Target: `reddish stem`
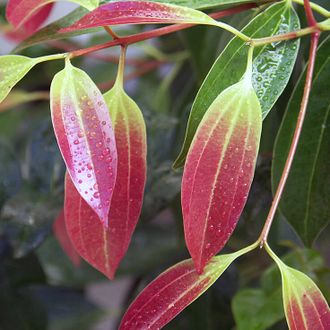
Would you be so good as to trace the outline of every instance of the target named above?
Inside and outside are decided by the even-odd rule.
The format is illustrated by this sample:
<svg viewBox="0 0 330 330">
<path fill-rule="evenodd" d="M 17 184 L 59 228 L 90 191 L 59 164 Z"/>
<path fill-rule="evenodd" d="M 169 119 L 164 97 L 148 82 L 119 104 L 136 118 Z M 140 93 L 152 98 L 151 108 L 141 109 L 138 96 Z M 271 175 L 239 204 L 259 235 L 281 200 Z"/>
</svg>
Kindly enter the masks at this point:
<svg viewBox="0 0 330 330">
<path fill-rule="evenodd" d="M 87 48 L 78 50 L 71 52 L 70 56 L 75 57 L 80 56 L 103 49 L 121 45 L 127 46 L 127 45 L 153 38 L 158 37 L 189 28 L 196 25 L 194 24 L 175 24 L 169 26 L 128 36 L 118 38 L 109 42 L 103 44 L 97 45 Z M 255 4 L 245 4 L 233 8 L 217 12 L 209 15 L 213 18 L 217 19 L 247 10 L 258 6 Z"/>
<path fill-rule="evenodd" d="M 310 1 L 308 0 L 304 0 L 304 6 L 307 19 L 309 26 L 313 27 L 317 27 L 317 21 L 316 21 L 312 10 L 310 5 Z"/>
<path fill-rule="evenodd" d="M 318 43 L 320 35 L 320 33 L 316 32 L 311 35 L 311 41 L 308 66 L 307 70 L 303 96 L 295 130 L 294 134 L 284 168 L 268 215 L 263 229 L 259 238 L 260 244 L 261 249 L 266 242 L 276 211 L 278 206 L 284 190 L 290 171 L 294 158 L 299 141 L 305 117 L 312 84 L 313 73 L 314 69 Z"/>
</svg>

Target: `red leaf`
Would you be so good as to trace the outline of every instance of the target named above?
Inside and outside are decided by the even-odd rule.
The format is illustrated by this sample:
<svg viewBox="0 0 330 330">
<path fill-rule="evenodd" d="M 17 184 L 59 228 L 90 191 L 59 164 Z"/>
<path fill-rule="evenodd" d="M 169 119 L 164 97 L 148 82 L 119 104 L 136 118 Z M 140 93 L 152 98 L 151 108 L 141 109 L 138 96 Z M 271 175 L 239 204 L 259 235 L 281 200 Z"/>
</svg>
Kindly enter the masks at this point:
<svg viewBox="0 0 330 330">
<path fill-rule="evenodd" d="M 63 249 L 75 266 L 79 266 L 81 261 L 81 259 L 79 255 L 72 244 L 67 232 L 65 224 L 64 213 L 63 209 L 56 219 L 53 226 L 53 229 L 55 236 Z"/>
<path fill-rule="evenodd" d="M 201 272 L 208 260 L 222 249 L 232 233 L 240 216 L 246 201 L 254 173 L 254 169 L 258 150 L 261 131 L 261 108 L 250 81 L 245 79 L 222 92 L 209 108 L 202 121 L 197 131 L 187 156 L 182 183 L 182 205 L 186 243 L 198 271 Z"/>
<path fill-rule="evenodd" d="M 48 17 L 54 5 L 53 3 L 45 4 L 48 1 L 44 1 L 28 0 L 30 1 L 22 0 L 9 0 L 6 9 L 6 14 L 7 20 L 16 28 L 23 27 L 19 30 L 20 34 L 23 33 L 27 36 L 35 32 L 45 21 Z"/>
<path fill-rule="evenodd" d="M 195 271 L 194 264 L 191 259 L 182 262 L 170 268 L 159 276 L 144 289 L 129 307 L 122 320 L 119 330 L 159 330 L 168 323 L 185 308 L 195 300 L 212 285 L 233 261 L 239 256 L 248 251 L 245 249 L 236 253 L 229 255 L 218 256 L 212 259 L 205 268 L 205 272 L 200 275 Z"/>
<path fill-rule="evenodd" d="M 117 173 L 117 152 L 115 144 L 115 140 L 108 109 L 100 92 L 85 72 L 74 67 L 67 61 L 65 69 L 55 76 L 51 88 L 51 112 L 56 138 L 69 173 L 79 193 L 97 214 L 106 227 Z"/>
<path fill-rule="evenodd" d="M 65 218 L 68 234 L 75 248 L 82 258 L 83 258 L 94 267 L 111 279 L 113 279 L 117 268 L 127 248 L 123 251 L 124 246 L 123 225 L 121 220 L 120 223 L 113 221 L 110 222 L 110 227 L 106 228 L 99 222 L 96 214 L 84 200 L 80 196 L 68 175 L 66 175 L 65 184 Z"/>
<path fill-rule="evenodd" d="M 184 23 L 207 24 L 212 24 L 217 23 L 207 15 L 203 13 L 193 9 L 167 4 L 162 4 L 154 2 L 142 1 L 118 1 L 114 2 L 111 2 L 99 7 L 90 13 L 89 13 L 72 25 L 59 31 L 65 33 L 88 28 L 111 25 L 128 24 L 168 23 Z"/>
</svg>

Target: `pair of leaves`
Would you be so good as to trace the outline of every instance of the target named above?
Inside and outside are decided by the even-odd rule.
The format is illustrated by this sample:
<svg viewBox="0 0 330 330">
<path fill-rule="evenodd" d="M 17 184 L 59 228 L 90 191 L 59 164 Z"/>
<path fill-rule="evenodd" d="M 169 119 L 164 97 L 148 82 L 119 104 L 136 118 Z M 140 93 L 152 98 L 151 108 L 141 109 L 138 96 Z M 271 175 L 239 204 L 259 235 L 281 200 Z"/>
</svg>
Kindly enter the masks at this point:
<svg viewBox="0 0 330 330">
<path fill-rule="evenodd" d="M 194 101 L 188 122 L 184 144 L 181 151 L 174 164 L 175 169 L 183 166 L 191 143 L 199 124 L 208 108 L 219 94 L 228 87 L 238 81 L 245 71 L 245 60 L 247 56 L 247 48 L 242 40 L 235 36 L 230 42 L 215 62 L 203 83 Z M 286 86 L 294 66 L 299 46 L 299 40 L 293 40 L 280 43 L 272 44 L 256 48 L 254 53 L 253 70 L 253 86 L 256 92 L 261 106 L 263 119 L 266 116 Z M 254 18 L 242 31 L 245 34 L 254 38 L 269 36 L 281 33 L 285 33 L 293 30 L 299 28 L 299 18 L 289 3 L 285 1 L 271 6 Z"/>
<path fill-rule="evenodd" d="M 33 27 L 32 31 L 37 29 L 45 20 L 48 16 L 53 4 L 50 4 L 56 0 L 9 0 L 6 9 L 6 16 L 8 20 L 14 27 L 19 28 L 23 26 L 25 27 Z M 78 4 L 90 10 L 92 10 L 98 6 L 100 0 L 68 0 Z"/>
<path fill-rule="evenodd" d="M 320 46 L 318 50 L 312 89 L 302 132 L 292 166 L 280 205 L 280 210 L 306 245 L 311 245 L 325 226 L 329 223 L 330 201 L 330 176 L 329 172 L 330 164 L 329 154 L 330 146 L 330 97 L 328 87 L 328 82 L 330 71 L 330 38 L 328 37 Z M 272 173 L 273 187 L 274 191 L 278 184 L 289 150 L 288 140 L 292 139 L 303 93 L 306 73 L 306 69 L 300 78 L 290 100 L 280 129 L 276 140 Z"/>
<path fill-rule="evenodd" d="M 184 309 L 208 289 L 221 275 L 235 259 L 253 249 L 255 246 L 250 246 L 235 253 L 219 256 L 212 258 L 206 267 L 203 274 L 198 274 L 194 266 L 194 262 L 190 259 L 177 264 L 161 274 L 142 291 L 139 296 L 135 299 L 126 312 L 121 322 L 119 330 L 134 329 L 146 329 L 153 330 L 160 329 L 168 323 Z"/>
<path fill-rule="evenodd" d="M 127 96 L 119 83 L 103 97 L 95 85 L 87 75 L 67 62 L 65 69 L 54 77 L 51 89 L 52 115 L 55 132 L 64 159 L 67 165 L 68 173 L 65 180 L 65 218 L 68 234 L 78 253 L 87 261 L 111 279 L 115 272 L 129 245 L 134 230 L 140 215 L 146 178 L 146 131 L 142 115 L 136 104 Z"/>
<path fill-rule="evenodd" d="M 184 224 L 185 238 L 188 249 L 193 259 L 198 272 L 202 272 L 208 261 L 226 244 L 236 225 L 245 204 L 254 174 L 254 170 L 259 146 L 262 122 L 260 105 L 252 85 L 250 67 L 242 80 L 221 93 L 210 106 L 198 128 L 188 153 L 183 175 L 181 199 Z"/>
</svg>

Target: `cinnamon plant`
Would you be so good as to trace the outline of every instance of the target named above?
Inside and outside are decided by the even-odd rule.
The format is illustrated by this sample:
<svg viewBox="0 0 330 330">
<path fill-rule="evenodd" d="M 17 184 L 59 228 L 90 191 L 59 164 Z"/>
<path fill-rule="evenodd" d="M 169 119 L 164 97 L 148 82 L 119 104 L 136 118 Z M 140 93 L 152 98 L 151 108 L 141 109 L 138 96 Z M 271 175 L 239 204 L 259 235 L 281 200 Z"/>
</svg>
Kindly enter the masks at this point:
<svg viewBox="0 0 330 330">
<path fill-rule="evenodd" d="M 253 251 L 247 257 L 251 261 L 264 251 L 269 255 L 266 263 L 276 265 L 281 273 L 283 308 L 280 315 L 264 322 L 261 313 L 246 323 L 242 315 L 238 292 L 232 304 L 237 329 L 267 329 L 285 315 L 289 329 L 321 330 L 330 329 L 330 311 L 326 299 L 329 292 L 322 292 L 308 275 L 287 265 L 270 247 L 277 242 L 269 238 L 276 213 L 286 219 L 306 247 L 310 247 L 330 220 L 329 113 L 330 100 L 327 85 L 329 80 L 330 12 L 318 4 L 306 0 L 262 1 L 238 0 L 90 1 L 71 0 L 81 6 L 56 22 L 41 28 L 56 1 L 28 0 L 9 0 L 5 10 L 10 32 L 25 36 L 11 55 L 0 56 L 0 101 L 6 102 L 20 81 L 37 70 L 39 65 L 57 60 L 63 68 L 53 77 L 50 88 L 50 106 L 53 131 L 64 163 L 57 189 L 51 190 L 51 195 L 64 198 L 63 208 L 54 225 L 56 236 L 77 267 L 81 258 L 112 281 L 120 271 L 140 217 L 151 219 L 154 212 L 170 206 L 176 215 L 191 259 L 182 260 L 162 273 L 139 293 L 123 315 L 118 329 L 159 329 L 164 327 L 189 305 L 210 288 L 236 259 Z M 211 61 L 208 74 L 203 76 L 193 99 L 178 105 L 176 139 L 172 146 L 158 141 L 157 151 L 169 149 L 173 166 L 166 174 L 180 179 L 182 173 L 180 204 L 176 188 L 170 185 L 164 188 L 171 197 L 157 205 L 154 198 L 164 182 L 154 185 L 158 174 L 151 174 L 155 132 L 149 130 L 152 120 L 162 121 L 162 91 L 173 84 L 189 59 L 197 61 L 197 68 L 202 63 L 212 45 L 206 41 L 202 47 L 203 38 L 209 31 L 220 36 L 226 33 L 231 36 Z M 233 245 L 237 229 L 248 231 L 250 223 L 241 219 L 254 198 L 253 179 L 259 172 L 264 137 L 274 112 L 282 121 L 275 142 L 272 165 L 273 199 L 252 215 L 264 214 L 263 224 L 252 242 L 245 240 Z M 174 73 L 164 78 L 155 96 L 146 87 L 139 92 L 157 104 L 158 110 L 150 113 L 130 97 L 125 71 L 131 65 L 138 69 L 130 75 L 136 80 L 143 79 L 147 71 L 138 68 L 143 65 L 155 69 L 165 64 L 174 63 Z M 185 39 L 187 48 L 172 56 L 148 43 L 141 47 L 154 61 L 127 58 L 127 51 L 147 40 L 191 29 L 193 41 Z M 118 62 L 116 77 L 112 77 L 111 90 L 100 92 L 100 82 L 93 82 L 94 72 L 82 71 L 78 57 L 102 60 L 111 56 L 111 62 Z M 84 34 L 92 35 L 101 31 L 104 42 L 79 47 L 69 38 Z M 306 45 L 308 40 L 310 49 L 306 67 L 302 66 L 300 44 Z M 45 53 L 39 46 L 65 48 L 65 53 Z M 192 78 L 183 75 L 179 92 L 184 100 L 185 88 Z M 111 54 L 113 47 L 119 47 L 120 57 Z M 238 14 L 244 25 L 229 18 Z M 134 26 L 136 33 L 126 34 L 125 29 Z M 27 56 L 34 47 L 40 56 Z M 186 104 L 190 104 L 189 116 L 183 115 Z M 102 49 L 108 57 L 96 55 Z M 149 213 L 145 211 L 149 199 Z M 167 114 L 175 116 L 174 109 Z"/>
</svg>

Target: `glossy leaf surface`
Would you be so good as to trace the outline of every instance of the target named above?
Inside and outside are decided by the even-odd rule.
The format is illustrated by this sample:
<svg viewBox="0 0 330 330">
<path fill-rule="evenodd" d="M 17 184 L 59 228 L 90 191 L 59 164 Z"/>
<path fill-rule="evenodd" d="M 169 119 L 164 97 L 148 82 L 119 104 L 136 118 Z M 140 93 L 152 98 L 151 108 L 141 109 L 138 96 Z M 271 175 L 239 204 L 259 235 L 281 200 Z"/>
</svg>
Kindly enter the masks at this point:
<svg viewBox="0 0 330 330">
<path fill-rule="evenodd" d="M 114 134 L 108 110 L 101 93 L 93 82 L 85 72 L 72 66 L 67 60 L 65 68 L 54 77 L 51 87 L 51 111 L 53 124 L 58 144 L 70 175 L 79 193 L 98 215 L 102 223 L 107 226 L 108 215 L 117 173 L 117 153 Z"/>
<path fill-rule="evenodd" d="M 143 201 L 147 167 L 146 162 L 147 145 L 146 140 L 146 130 L 144 120 L 141 112 L 136 104 L 125 92 L 119 84 L 115 84 L 112 90 L 104 95 L 105 100 L 110 112 L 110 116 L 114 127 L 118 156 L 118 165 L 117 176 L 109 216 L 109 227 L 112 234 L 111 240 L 113 246 L 111 251 L 116 257 L 115 264 L 117 265 L 125 254 L 129 245 L 134 230 L 140 215 Z"/>
<path fill-rule="evenodd" d="M 110 25 L 129 24 L 166 23 L 185 23 L 208 24 L 213 24 L 216 22 L 207 15 L 193 9 L 167 4 L 162 4 L 145 1 L 116 1 L 101 6 L 85 16 L 77 22 L 67 28 L 66 27 L 59 32 L 71 32 L 77 30 Z"/>
<path fill-rule="evenodd" d="M 229 86 L 238 81 L 245 71 L 245 63 L 248 50 L 243 41 L 235 36 L 220 55 L 214 64 L 203 83 L 194 101 L 187 126 L 184 144 L 180 153 L 174 164 L 175 168 L 183 166 L 190 145 L 199 124 L 208 108 L 217 96 Z M 285 41 L 287 42 L 278 43 L 256 48 L 254 53 L 253 70 L 253 85 L 257 94 L 262 110 L 262 115 L 264 119 L 286 86 L 294 66 L 299 46 L 299 40 Z M 289 6 L 287 2 L 282 2 L 273 5 L 254 18 L 242 31 L 246 35 L 257 38 L 288 32 L 300 28 L 299 19 L 293 8 Z"/>
<path fill-rule="evenodd" d="M 183 175 L 181 197 L 186 244 L 198 271 L 201 272 L 208 261 L 221 250 L 229 238 L 235 227 L 245 204 L 254 174 L 254 169 L 258 151 L 262 124 L 260 104 L 252 86 L 250 78 L 247 74 L 241 81 L 222 92 L 211 105 L 200 124 L 188 153 Z"/>
<path fill-rule="evenodd" d="M 42 21 L 45 14 L 45 12 L 41 11 L 44 6 L 50 4 L 56 0 L 9 0 L 6 9 L 6 16 L 8 20 L 11 24 L 17 28 L 21 27 L 25 23 L 33 17 L 35 19 Z M 99 0 L 67 0 L 76 3 L 90 10 L 92 10 L 98 6 Z"/>
<path fill-rule="evenodd" d="M 22 79 L 33 66 L 37 64 L 37 60 L 28 57 L 15 55 L 7 55 L 3 56 L 0 56 L 0 102 L 2 102 L 9 93 L 14 86 Z"/>
<path fill-rule="evenodd" d="M 319 48 L 317 57 L 312 89 L 302 132 L 297 150 L 280 205 L 280 210 L 296 231 L 306 245 L 311 245 L 323 228 L 329 223 L 330 205 L 330 160 L 329 156 L 330 144 L 330 95 L 329 91 L 330 59 L 330 38 L 328 37 Z M 289 102 L 275 145 L 272 173 L 274 191 L 277 187 L 289 149 L 290 141 L 293 135 L 303 93 L 305 78 L 305 72 L 301 77 Z"/>
<path fill-rule="evenodd" d="M 64 215 L 64 211 L 62 210 L 56 219 L 54 223 L 53 228 L 54 233 L 62 248 L 75 266 L 79 266 L 81 260 L 79 255 L 72 244 L 67 232 L 66 228 Z"/>
<path fill-rule="evenodd" d="M 184 309 L 195 300 L 211 286 L 235 259 L 251 250 L 251 246 L 232 254 L 225 255 L 214 257 L 205 268 L 204 273 L 199 275 L 196 271 L 192 260 L 190 259 L 177 264 L 161 274 L 142 291 L 129 307 L 122 320 L 119 330 L 140 330 L 145 329 L 154 330 L 162 328 Z"/>
<path fill-rule="evenodd" d="M 282 279 L 282 284 L 283 304 L 288 325 L 290 330 L 325 330 L 330 328 L 330 310 L 325 298 L 314 282 L 307 276 L 303 273 L 284 264 L 268 247 L 268 251 L 276 262 L 280 270 Z"/>
</svg>

